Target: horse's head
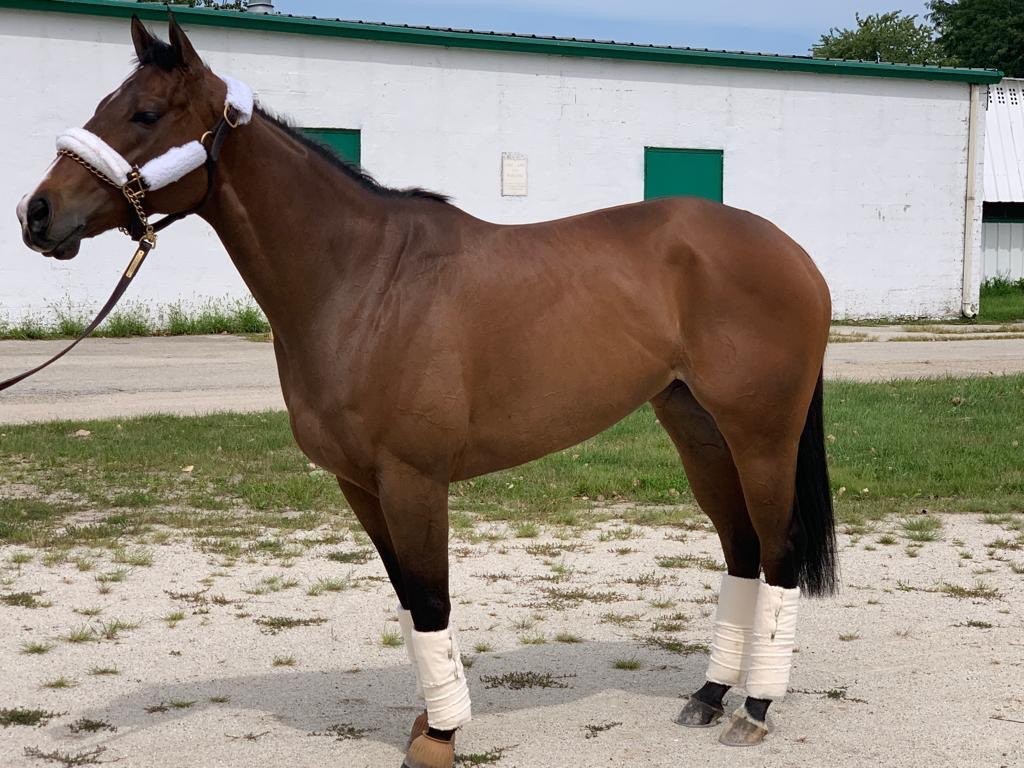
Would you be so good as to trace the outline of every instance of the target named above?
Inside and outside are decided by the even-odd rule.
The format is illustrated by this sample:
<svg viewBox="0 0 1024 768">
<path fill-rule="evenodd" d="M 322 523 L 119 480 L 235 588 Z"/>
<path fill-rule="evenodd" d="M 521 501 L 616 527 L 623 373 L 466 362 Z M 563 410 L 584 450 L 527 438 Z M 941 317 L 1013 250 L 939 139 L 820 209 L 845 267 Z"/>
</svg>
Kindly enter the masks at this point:
<svg viewBox="0 0 1024 768">
<path fill-rule="evenodd" d="M 172 149 L 198 140 L 213 126 L 224 110 L 226 84 L 206 67 L 175 20 L 170 19 L 169 44 L 152 36 L 137 17 L 132 19 L 131 32 L 139 65 L 119 88 L 99 102 L 94 114 L 77 135 L 93 145 L 94 153 L 79 151 L 99 162 L 100 169 L 114 167 L 103 176 L 114 175 L 129 166 L 140 166 Z M 24 197 L 16 208 L 25 243 L 32 249 L 61 260 L 76 256 L 82 239 L 95 236 L 116 227 L 136 226 L 138 219 L 116 180 L 107 183 L 71 156 L 59 155 L 35 190 Z M 145 196 L 146 213 L 181 210 L 196 205 L 205 193 L 206 181 L 202 172 L 188 172 L 183 178 Z M 103 163 L 102 159 L 113 156 L 111 163 Z"/>
</svg>

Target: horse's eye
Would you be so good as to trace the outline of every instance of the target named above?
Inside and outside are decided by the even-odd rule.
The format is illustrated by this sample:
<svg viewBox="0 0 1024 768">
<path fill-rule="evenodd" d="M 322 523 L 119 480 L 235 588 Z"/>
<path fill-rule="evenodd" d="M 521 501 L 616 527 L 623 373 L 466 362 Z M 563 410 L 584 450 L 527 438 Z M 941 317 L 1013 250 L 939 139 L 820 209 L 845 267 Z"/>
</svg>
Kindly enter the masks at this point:
<svg viewBox="0 0 1024 768">
<path fill-rule="evenodd" d="M 161 115 L 155 112 L 147 111 L 141 111 L 134 114 L 131 119 L 132 122 L 140 123 L 146 125 L 151 125 L 156 123 L 160 119 Z"/>
</svg>

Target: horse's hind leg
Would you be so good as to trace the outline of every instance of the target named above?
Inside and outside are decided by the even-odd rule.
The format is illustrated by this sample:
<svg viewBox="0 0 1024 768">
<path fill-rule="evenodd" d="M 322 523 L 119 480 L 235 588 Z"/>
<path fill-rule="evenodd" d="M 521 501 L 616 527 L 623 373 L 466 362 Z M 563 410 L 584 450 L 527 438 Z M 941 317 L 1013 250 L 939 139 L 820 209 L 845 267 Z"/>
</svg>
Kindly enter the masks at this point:
<svg viewBox="0 0 1024 768">
<path fill-rule="evenodd" d="M 720 739 L 722 743 L 736 746 L 758 744 L 767 732 L 765 718 L 770 703 L 785 697 L 790 674 L 801 585 L 810 596 L 830 593 L 835 586 L 834 528 L 831 498 L 825 461 L 822 421 L 822 385 L 820 374 L 813 394 L 797 390 L 771 402 L 775 409 L 755 408 L 748 404 L 716 414 L 718 423 L 729 444 L 742 487 L 749 517 L 758 539 L 765 582 L 759 585 L 749 651 L 745 686 L 748 698 Z"/>
<path fill-rule="evenodd" d="M 698 504 L 713 522 L 722 543 L 728 571 L 723 577 L 714 624 L 712 648 L 706 684 L 690 697 L 677 719 L 680 724 L 692 727 L 707 727 L 715 724 L 723 714 L 722 700 L 729 688 L 744 684 L 759 581 L 759 541 L 748 514 L 740 480 L 731 452 L 714 419 L 697 401 L 685 383 L 677 381 L 652 400 L 657 416 L 678 450 Z"/>
</svg>

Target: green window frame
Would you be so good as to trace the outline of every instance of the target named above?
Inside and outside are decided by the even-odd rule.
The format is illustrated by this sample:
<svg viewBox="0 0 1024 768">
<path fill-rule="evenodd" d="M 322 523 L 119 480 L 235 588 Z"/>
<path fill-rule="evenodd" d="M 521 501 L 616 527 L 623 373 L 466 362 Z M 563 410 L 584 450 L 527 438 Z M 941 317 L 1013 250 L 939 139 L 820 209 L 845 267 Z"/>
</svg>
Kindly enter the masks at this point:
<svg viewBox="0 0 1024 768">
<path fill-rule="evenodd" d="M 358 167 L 361 165 L 361 131 L 357 129 L 323 128 L 313 128 L 307 127 L 300 130 L 308 137 L 326 146 L 342 158 Z"/>
<path fill-rule="evenodd" d="M 644 152 L 644 200 L 672 196 L 695 196 L 723 202 L 724 173 L 724 151 L 716 149 L 702 149 L 651 147 L 647 146 Z"/>
</svg>

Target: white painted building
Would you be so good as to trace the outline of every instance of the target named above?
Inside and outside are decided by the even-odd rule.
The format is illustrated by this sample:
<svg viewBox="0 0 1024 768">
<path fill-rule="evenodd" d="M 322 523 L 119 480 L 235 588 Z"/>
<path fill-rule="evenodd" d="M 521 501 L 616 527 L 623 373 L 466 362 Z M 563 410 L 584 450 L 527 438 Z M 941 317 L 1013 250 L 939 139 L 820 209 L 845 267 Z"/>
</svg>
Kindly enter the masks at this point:
<svg viewBox="0 0 1024 768">
<path fill-rule="evenodd" d="M 1006 78 L 990 88 L 986 123 L 983 234 L 983 279 L 1001 278 L 1014 281 L 1024 279 L 1024 79 Z"/>
<path fill-rule="evenodd" d="M 777 223 L 811 253 L 831 284 L 836 317 L 905 316 L 949 317 L 976 310 L 981 273 L 981 194 L 986 87 L 1000 76 L 987 71 L 837 61 L 535 38 L 203 10 L 183 9 L 176 15 L 212 68 L 248 81 L 266 106 L 309 128 L 344 130 L 325 138 L 358 150 L 362 164 L 387 185 L 418 185 L 450 194 L 456 204 L 478 217 L 506 223 L 541 220 L 642 199 L 647 194 L 696 191 L 755 212 Z M 0 209 L 7 218 L 0 230 L 0 317 L 18 318 L 64 300 L 94 307 L 103 300 L 124 265 L 125 241 L 116 233 L 85 243 L 80 257 L 67 263 L 46 260 L 22 246 L 13 211 L 20 197 L 35 186 L 54 154 L 53 138 L 70 124 L 83 124 L 100 98 L 127 76 L 132 55 L 127 19 L 136 11 L 162 36 L 166 15 L 161 8 L 111 0 L 0 0 Z M 132 290 L 132 298 L 156 305 L 244 295 L 244 288 L 211 230 L 197 218 L 169 229 Z M 506 179 L 502 195 L 503 154 L 511 152 Z"/>
</svg>

